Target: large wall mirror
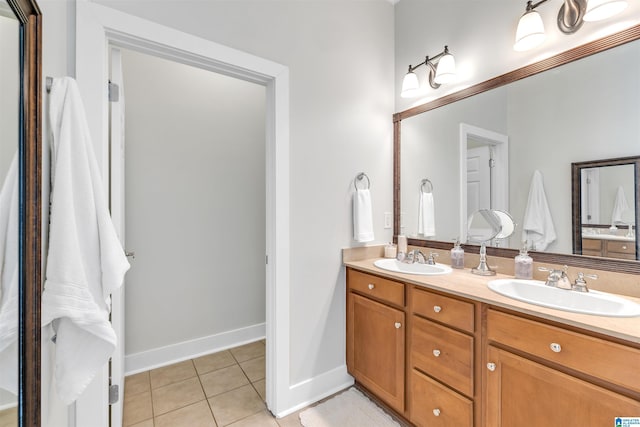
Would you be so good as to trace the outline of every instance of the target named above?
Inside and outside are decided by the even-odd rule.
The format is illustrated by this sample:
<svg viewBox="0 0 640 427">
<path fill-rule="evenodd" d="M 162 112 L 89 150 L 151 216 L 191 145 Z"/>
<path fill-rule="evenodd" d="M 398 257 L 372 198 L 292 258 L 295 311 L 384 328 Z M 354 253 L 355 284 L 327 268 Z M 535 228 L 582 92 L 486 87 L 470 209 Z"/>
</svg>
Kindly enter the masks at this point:
<svg viewBox="0 0 640 427">
<path fill-rule="evenodd" d="M 479 209 L 502 209 L 511 213 L 516 223 L 516 229 L 511 238 L 493 242 L 491 253 L 512 256 L 528 235 L 524 227 L 530 189 L 536 175 L 543 188 L 553 226 L 548 235 L 554 238 L 533 247 L 538 261 L 595 267 L 594 260 L 575 255 L 597 257 L 598 268 L 640 273 L 636 249 L 638 245 L 636 229 L 638 217 L 635 207 L 638 196 L 638 176 L 623 168 L 610 170 L 614 176 L 626 176 L 629 182 L 608 182 L 608 169 L 601 169 L 599 210 L 600 216 L 592 229 L 610 230 L 615 239 L 631 239 L 628 246 L 634 248 L 633 258 L 609 252 L 584 251 L 582 246 L 575 243 L 578 228 L 582 236 L 582 222 L 576 223 L 573 208 L 578 187 L 572 185 L 572 163 L 584 165 L 640 155 L 640 39 L 639 25 L 480 84 L 394 115 L 395 150 L 394 183 L 395 234 L 405 234 L 412 244 L 446 249 L 456 237 L 465 242 L 468 214 Z M 418 234 L 418 217 L 421 182 L 425 179 L 432 181 L 435 210 L 435 234 Z M 625 212 L 625 218 L 611 225 L 619 187 L 626 195 L 626 201 L 633 208 Z"/>
<path fill-rule="evenodd" d="M 40 426 L 40 318 L 41 208 L 40 196 L 41 182 L 41 106 L 41 14 L 34 0 L 0 0 L 0 42 L 2 51 L 0 65 L 0 183 L 0 426 Z"/>
</svg>

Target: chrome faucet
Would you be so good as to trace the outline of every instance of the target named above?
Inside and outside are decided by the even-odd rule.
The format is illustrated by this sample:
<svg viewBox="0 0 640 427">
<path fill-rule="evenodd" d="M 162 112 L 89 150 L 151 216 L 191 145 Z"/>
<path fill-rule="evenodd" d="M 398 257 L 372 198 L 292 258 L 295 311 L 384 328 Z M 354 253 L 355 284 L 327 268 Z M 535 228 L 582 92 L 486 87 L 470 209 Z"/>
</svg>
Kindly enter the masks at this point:
<svg viewBox="0 0 640 427">
<path fill-rule="evenodd" d="M 416 249 L 409 251 L 403 262 L 411 264 L 416 263 L 423 264 L 428 263 L 428 262 L 425 255 L 419 249 Z"/>
<path fill-rule="evenodd" d="M 437 253 L 432 252 L 431 251 L 427 260 L 426 258 L 426 264 L 430 265 L 434 265 L 436 264 L 435 257 L 439 256 L 438 255 Z"/>
<path fill-rule="evenodd" d="M 572 286 L 572 290 L 573 290 L 577 292 L 589 292 L 586 281 L 584 278 L 586 277 L 592 279 L 596 279 L 599 277 L 595 274 L 586 274 L 582 272 L 579 272 L 577 277 L 573 285 Z"/>
<path fill-rule="evenodd" d="M 539 267 L 538 270 L 540 271 L 549 272 L 545 285 L 561 289 L 572 290 L 573 286 L 567 274 L 568 266 L 565 265 L 562 270 L 558 269 L 549 269 L 545 267 Z"/>
</svg>

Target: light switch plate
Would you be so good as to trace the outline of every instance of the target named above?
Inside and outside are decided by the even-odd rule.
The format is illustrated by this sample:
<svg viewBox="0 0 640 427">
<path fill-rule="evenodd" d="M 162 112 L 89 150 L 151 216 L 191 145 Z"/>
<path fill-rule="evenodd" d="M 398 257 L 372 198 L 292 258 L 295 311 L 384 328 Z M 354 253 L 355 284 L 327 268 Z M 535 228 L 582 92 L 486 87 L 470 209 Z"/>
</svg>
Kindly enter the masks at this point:
<svg viewBox="0 0 640 427">
<path fill-rule="evenodd" d="M 384 229 L 391 229 L 392 227 L 392 213 L 390 212 L 385 212 L 384 215 Z"/>
</svg>

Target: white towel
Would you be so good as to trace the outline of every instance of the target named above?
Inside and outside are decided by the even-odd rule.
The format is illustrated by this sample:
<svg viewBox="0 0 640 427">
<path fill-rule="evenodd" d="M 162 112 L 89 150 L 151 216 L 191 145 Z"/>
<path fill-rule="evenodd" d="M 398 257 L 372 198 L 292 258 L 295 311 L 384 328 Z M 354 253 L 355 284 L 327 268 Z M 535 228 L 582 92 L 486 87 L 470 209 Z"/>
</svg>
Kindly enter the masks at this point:
<svg viewBox="0 0 640 427">
<path fill-rule="evenodd" d="M 433 193 L 427 193 L 420 191 L 418 219 L 418 234 L 426 237 L 435 236 L 435 211 Z"/>
<path fill-rule="evenodd" d="M 18 239 L 19 225 L 18 176 L 17 155 L 14 155 L 0 193 L 0 387 L 12 393 L 17 395 L 18 377 L 18 353 L 17 344 L 18 314 L 18 266 L 19 244 Z"/>
<path fill-rule="evenodd" d="M 374 240 L 371 195 L 369 189 L 357 189 L 353 198 L 353 218 L 354 240 L 358 242 L 368 242 Z"/>
<path fill-rule="evenodd" d="M 529 192 L 528 200 L 524 216 L 523 225 L 522 240 L 529 242 L 531 248 L 540 251 L 545 250 L 549 244 L 556 240 L 556 235 L 552 219 L 544 189 L 542 174 L 537 169 L 533 175 Z"/>
<path fill-rule="evenodd" d="M 55 379 L 60 400 L 67 404 L 76 400 L 110 357 L 117 345 L 116 335 L 109 321 L 110 293 L 121 286 L 129 265 L 112 223 L 77 84 L 72 78 L 54 79 L 50 94 L 50 121 L 52 132 L 52 185 L 50 207 L 50 231 L 45 284 L 42 296 L 42 326 L 52 325 L 56 334 L 55 357 Z"/>
<path fill-rule="evenodd" d="M 630 210 L 629 206 L 627 202 L 625 194 L 622 186 L 619 186 L 617 190 L 613 208 L 612 213 L 611 222 L 611 226 L 615 227 L 616 223 L 624 222 L 623 216 L 626 212 Z"/>
</svg>

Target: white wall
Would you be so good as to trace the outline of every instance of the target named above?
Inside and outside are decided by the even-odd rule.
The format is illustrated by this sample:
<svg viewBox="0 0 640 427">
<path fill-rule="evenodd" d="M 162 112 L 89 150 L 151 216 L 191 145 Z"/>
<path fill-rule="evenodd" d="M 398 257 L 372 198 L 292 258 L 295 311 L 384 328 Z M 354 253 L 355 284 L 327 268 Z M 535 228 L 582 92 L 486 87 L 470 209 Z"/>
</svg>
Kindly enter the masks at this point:
<svg viewBox="0 0 640 427">
<path fill-rule="evenodd" d="M 136 253 L 126 280 L 126 351 L 127 356 L 243 328 L 263 324 L 265 320 L 265 87 L 171 61 L 123 49 L 122 54 L 124 81 L 126 122 L 126 248 Z M 134 366 L 139 370 L 150 366 Z"/>
<path fill-rule="evenodd" d="M 254 1 L 210 2 L 184 1 L 126 1 L 102 2 L 106 5 L 288 66 L 290 71 L 291 217 L 291 356 L 290 371 L 293 385 L 311 379 L 345 365 L 345 305 L 344 270 L 341 264 L 341 248 L 352 246 L 351 201 L 354 176 L 362 170 L 371 178 L 376 244 L 391 240 L 391 230 L 383 230 L 383 212 L 392 212 L 392 128 L 394 67 L 393 62 L 393 6 L 384 0 L 358 1 Z M 74 55 L 74 28 L 68 13 L 68 3 L 54 0 L 43 0 L 45 34 L 43 74 L 48 75 L 73 74 L 73 67 L 69 66 L 66 59 Z"/>
</svg>

